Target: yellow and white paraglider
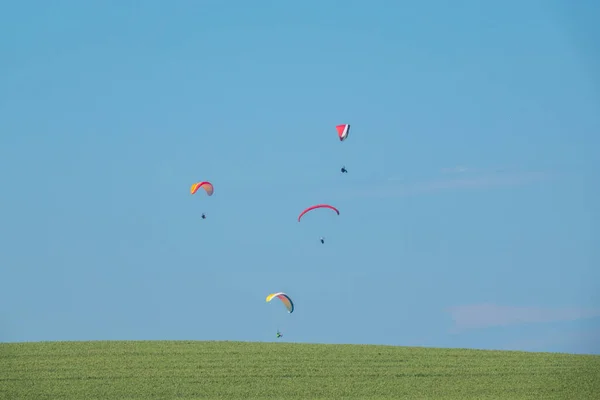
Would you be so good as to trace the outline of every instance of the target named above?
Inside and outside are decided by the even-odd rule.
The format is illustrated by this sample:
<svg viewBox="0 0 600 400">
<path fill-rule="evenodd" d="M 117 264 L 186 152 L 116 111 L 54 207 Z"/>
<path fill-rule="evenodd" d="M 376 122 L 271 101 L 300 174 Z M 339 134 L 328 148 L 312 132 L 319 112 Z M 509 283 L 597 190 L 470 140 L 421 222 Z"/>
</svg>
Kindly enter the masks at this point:
<svg viewBox="0 0 600 400">
<path fill-rule="evenodd" d="M 268 295 L 266 298 L 266 302 L 269 302 L 274 299 L 277 298 L 282 302 L 288 311 L 289 314 L 293 313 L 294 309 L 294 304 L 291 298 L 285 293 L 281 292 L 276 292 L 278 293 L 273 293 Z M 277 332 L 276 337 L 279 338 L 283 337 L 283 334 L 277 328 Z"/>
</svg>

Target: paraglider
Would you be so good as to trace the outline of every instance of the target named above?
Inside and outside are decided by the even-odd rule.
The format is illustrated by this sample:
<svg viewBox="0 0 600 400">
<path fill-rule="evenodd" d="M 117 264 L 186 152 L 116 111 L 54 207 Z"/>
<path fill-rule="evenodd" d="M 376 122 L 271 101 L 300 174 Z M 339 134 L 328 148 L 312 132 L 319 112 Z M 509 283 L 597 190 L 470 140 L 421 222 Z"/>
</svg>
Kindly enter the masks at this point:
<svg viewBox="0 0 600 400">
<path fill-rule="evenodd" d="M 201 188 L 205 190 L 205 191 L 208 196 L 212 196 L 214 192 L 214 187 L 211 182 L 205 181 L 200 181 L 202 182 L 198 182 L 191 185 L 190 192 L 193 195 Z M 207 218 L 206 217 L 205 213 L 202 213 L 201 217 L 203 220 Z"/>
<path fill-rule="evenodd" d="M 290 297 L 286 294 L 282 292 L 276 292 L 278 293 L 269 294 L 266 298 L 266 302 L 270 302 L 272 299 L 277 298 L 281 300 L 281 301 L 287 309 L 289 314 L 293 313 L 294 309 L 294 305 Z"/>
<path fill-rule="evenodd" d="M 341 124 L 336 126 L 337 131 L 340 142 L 342 142 L 347 139 L 350 129 L 350 125 L 348 124 Z M 342 174 L 343 173 L 347 173 L 348 172 L 345 167 L 344 165 L 341 169 Z"/>
<path fill-rule="evenodd" d="M 330 205 L 326 204 L 319 204 L 312 206 L 302 211 L 298 217 L 298 222 L 300 222 L 302 217 L 307 213 L 313 210 L 321 208 L 324 208 L 332 210 L 338 215 L 340 214 L 339 210 L 336 208 Z M 320 237 L 320 241 L 323 245 L 324 243 L 324 237 Z"/>
<path fill-rule="evenodd" d="M 273 299 L 278 298 L 283 304 L 286 308 L 289 314 L 293 313 L 294 309 L 294 303 L 293 303 L 291 298 L 285 293 L 281 292 L 277 292 L 275 293 L 269 294 L 266 298 L 266 302 L 270 302 Z M 277 338 L 279 338 L 283 337 L 283 334 L 277 328 Z"/>
<path fill-rule="evenodd" d="M 337 125 L 336 127 L 338 134 L 339 140 L 342 141 L 346 140 L 349 134 L 350 126 L 349 124 L 340 124 L 342 125 Z"/>
</svg>

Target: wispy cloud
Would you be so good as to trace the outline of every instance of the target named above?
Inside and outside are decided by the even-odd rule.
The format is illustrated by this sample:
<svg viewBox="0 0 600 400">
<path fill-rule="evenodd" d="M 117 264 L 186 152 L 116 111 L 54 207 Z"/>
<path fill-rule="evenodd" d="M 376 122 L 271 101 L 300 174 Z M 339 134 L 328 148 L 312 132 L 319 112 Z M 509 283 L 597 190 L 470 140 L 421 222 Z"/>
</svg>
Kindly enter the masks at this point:
<svg viewBox="0 0 600 400">
<path fill-rule="evenodd" d="M 511 341 L 500 347 L 504 350 L 544 351 L 556 351 L 585 354 L 600 354 L 600 343 L 597 338 L 600 338 L 600 328 L 585 329 L 577 328 L 577 329 L 565 332 L 564 330 L 547 332 L 533 337 Z"/>
<path fill-rule="evenodd" d="M 460 173 L 465 172 L 469 170 L 470 169 L 465 166 L 457 166 L 453 167 L 447 168 L 442 168 L 441 171 L 443 173 L 447 173 L 445 174 L 452 173 Z"/>
<path fill-rule="evenodd" d="M 550 178 L 549 174 L 542 172 L 521 172 L 523 173 L 503 174 L 490 174 L 478 177 L 446 179 L 412 183 L 403 183 L 396 179 L 389 179 L 387 184 L 384 183 L 374 184 L 370 187 L 363 187 L 355 189 L 337 191 L 337 195 L 345 197 L 361 197 L 378 198 L 401 197 L 432 193 L 443 191 L 478 188 L 505 186 L 515 186 L 524 185 Z"/>
<path fill-rule="evenodd" d="M 454 321 L 456 330 L 473 329 L 500 326 L 507 326 L 521 324 L 566 321 L 570 321 L 587 318 L 600 317 L 600 309 L 572 308 L 552 308 L 517 306 L 506 306 L 491 304 L 476 304 L 474 305 L 468 305 L 451 307 L 447 310 L 451 315 Z"/>
</svg>

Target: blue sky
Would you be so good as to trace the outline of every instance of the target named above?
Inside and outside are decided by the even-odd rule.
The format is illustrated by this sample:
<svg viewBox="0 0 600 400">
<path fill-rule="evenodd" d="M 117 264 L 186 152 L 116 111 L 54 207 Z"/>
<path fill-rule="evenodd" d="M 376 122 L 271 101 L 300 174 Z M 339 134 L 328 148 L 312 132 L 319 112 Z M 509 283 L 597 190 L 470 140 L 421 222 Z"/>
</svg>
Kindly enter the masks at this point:
<svg viewBox="0 0 600 400">
<path fill-rule="evenodd" d="M 0 177 L 4 185 L 0 199 L 0 341 L 177 339 L 272 341 L 277 327 L 292 342 L 356 343 L 600 353 L 600 245 L 598 241 L 600 162 L 600 54 L 598 50 L 600 7 L 595 1 L 506 1 L 494 4 L 477 1 L 359 1 L 331 2 L 161 1 L 22 1 L 3 4 L 0 14 Z M 284 290 L 294 299 L 297 311 L 289 315 L 281 304 L 265 304 L 266 294 Z M 336 205 L 342 215 L 316 209 L 299 223 L 295 219 L 303 209 L 318 202 Z M 214 196 L 188 194 L 191 183 L 209 179 L 215 186 Z M 339 143 L 334 125 L 352 123 L 349 140 Z"/>
</svg>

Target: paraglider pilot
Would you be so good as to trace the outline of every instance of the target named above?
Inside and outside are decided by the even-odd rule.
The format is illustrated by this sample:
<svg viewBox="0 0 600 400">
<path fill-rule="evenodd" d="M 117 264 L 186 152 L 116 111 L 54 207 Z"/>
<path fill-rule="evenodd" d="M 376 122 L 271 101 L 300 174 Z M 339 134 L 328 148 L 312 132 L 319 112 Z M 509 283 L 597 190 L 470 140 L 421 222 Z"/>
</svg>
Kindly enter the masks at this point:
<svg viewBox="0 0 600 400">
<path fill-rule="evenodd" d="M 281 338 L 283 336 L 278 330 L 277 333 L 277 338 Z"/>
<path fill-rule="evenodd" d="M 320 241 L 323 245 L 324 243 L 324 238 L 322 237 L 321 236 Z"/>
<path fill-rule="evenodd" d="M 344 165 L 341 169 L 342 174 L 343 173 L 347 173 L 348 172 L 345 167 Z"/>
<path fill-rule="evenodd" d="M 206 217 L 204 213 L 202 213 L 201 217 L 202 219 L 206 219 Z"/>
</svg>

